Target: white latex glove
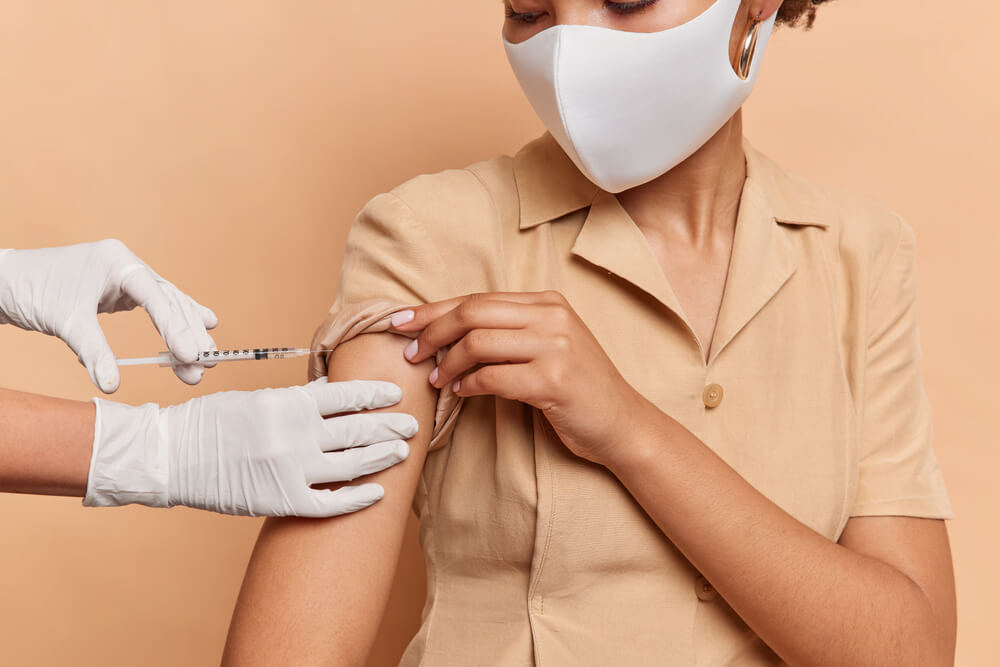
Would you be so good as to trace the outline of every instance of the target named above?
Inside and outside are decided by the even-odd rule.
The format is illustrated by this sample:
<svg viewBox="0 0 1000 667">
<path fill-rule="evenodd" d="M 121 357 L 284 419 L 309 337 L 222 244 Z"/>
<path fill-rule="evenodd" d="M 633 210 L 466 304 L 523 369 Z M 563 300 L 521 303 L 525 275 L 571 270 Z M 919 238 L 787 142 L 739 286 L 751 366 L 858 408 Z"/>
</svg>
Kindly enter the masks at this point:
<svg viewBox="0 0 1000 667">
<path fill-rule="evenodd" d="M 332 490 L 311 489 L 310 484 L 348 481 L 389 467 L 407 458 L 410 449 L 404 440 L 417 433 L 417 422 L 411 415 L 399 413 L 350 414 L 323 420 L 323 416 L 391 406 L 401 399 L 401 389 L 392 383 L 361 381 L 328 383 L 322 378 L 303 386 L 247 392 L 225 392 L 197 398 L 177 406 L 162 408 L 152 404 L 133 407 L 94 398 L 97 409 L 94 448 L 84 506 L 113 506 L 136 503 L 154 507 L 181 505 L 235 515 L 328 517 L 362 509 L 384 497 L 384 488 L 375 482 Z"/>
<path fill-rule="evenodd" d="M 118 390 L 120 377 L 116 359 L 98 323 L 97 314 L 130 310 L 139 305 L 145 309 L 173 355 L 184 364 L 174 366 L 175 374 L 189 385 L 199 382 L 204 372 L 203 365 L 193 364 L 200 350 L 216 349 L 214 342 L 206 330 L 217 326 L 216 316 L 155 273 L 120 241 L 111 239 L 92 243 L 44 249 L 0 251 L 0 324 L 9 323 L 22 328 L 57 336 L 67 343 L 87 369 L 93 382 L 106 394 Z"/>
</svg>

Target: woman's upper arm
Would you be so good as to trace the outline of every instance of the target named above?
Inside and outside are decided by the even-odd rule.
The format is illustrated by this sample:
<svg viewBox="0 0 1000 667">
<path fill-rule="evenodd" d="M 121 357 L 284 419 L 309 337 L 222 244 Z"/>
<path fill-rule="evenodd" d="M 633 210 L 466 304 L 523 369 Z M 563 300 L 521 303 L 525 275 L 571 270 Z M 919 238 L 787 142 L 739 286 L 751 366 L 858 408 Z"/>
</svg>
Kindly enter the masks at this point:
<svg viewBox="0 0 1000 667">
<path fill-rule="evenodd" d="M 412 365 L 402 357 L 408 338 L 388 333 L 364 335 L 340 345 L 330 356 L 328 377 L 331 382 L 354 379 L 389 380 L 403 388 L 403 400 L 386 411 L 408 412 L 417 418 L 421 429 L 411 440 L 408 460 L 362 480 L 382 483 L 386 497 L 365 510 L 331 519 L 269 519 L 264 525 L 251 558 L 231 624 L 224 657 L 225 664 L 363 664 L 373 640 L 388 597 L 409 512 L 432 431 L 437 391 L 426 381 L 434 361 Z"/>
</svg>

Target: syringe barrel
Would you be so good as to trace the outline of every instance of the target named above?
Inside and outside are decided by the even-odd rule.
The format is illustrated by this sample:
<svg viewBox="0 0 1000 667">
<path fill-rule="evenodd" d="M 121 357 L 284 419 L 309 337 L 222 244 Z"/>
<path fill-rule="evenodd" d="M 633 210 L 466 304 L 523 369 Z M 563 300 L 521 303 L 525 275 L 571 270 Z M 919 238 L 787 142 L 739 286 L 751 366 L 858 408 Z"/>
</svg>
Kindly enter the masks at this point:
<svg viewBox="0 0 1000 667">
<path fill-rule="evenodd" d="M 293 358 L 308 354 L 308 350 L 290 347 L 281 348 L 253 348 L 226 350 L 212 350 L 200 352 L 195 364 L 205 364 L 232 361 L 255 360 L 269 360 Z M 162 352 L 157 356 L 160 360 L 160 366 L 171 366 L 178 363 L 169 352 Z"/>
</svg>

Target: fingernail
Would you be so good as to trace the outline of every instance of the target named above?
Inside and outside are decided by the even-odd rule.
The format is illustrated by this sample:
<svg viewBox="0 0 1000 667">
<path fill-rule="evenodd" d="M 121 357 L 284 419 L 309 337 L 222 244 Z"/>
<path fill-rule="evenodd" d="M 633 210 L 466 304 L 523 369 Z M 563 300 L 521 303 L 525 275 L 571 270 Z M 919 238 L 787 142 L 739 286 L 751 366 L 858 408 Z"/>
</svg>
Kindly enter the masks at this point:
<svg viewBox="0 0 1000 667">
<path fill-rule="evenodd" d="M 438 378 L 439 372 L 438 367 L 435 367 L 429 375 L 429 381 L 431 384 L 435 384 Z"/>
<path fill-rule="evenodd" d="M 461 382 L 460 380 L 456 381 L 452 384 L 452 391 L 457 393 L 459 391 Z"/>
<path fill-rule="evenodd" d="M 413 358 L 416 354 L 418 350 L 418 343 L 417 339 L 413 339 L 407 346 L 404 351 L 404 357 L 409 360 Z"/>
<path fill-rule="evenodd" d="M 405 310 L 394 313 L 391 317 L 391 322 L 394 327 L 397 327 L 405 324 L 413 320 L 415 316 L 415 312 L 412 310 Z"/>
</svg>

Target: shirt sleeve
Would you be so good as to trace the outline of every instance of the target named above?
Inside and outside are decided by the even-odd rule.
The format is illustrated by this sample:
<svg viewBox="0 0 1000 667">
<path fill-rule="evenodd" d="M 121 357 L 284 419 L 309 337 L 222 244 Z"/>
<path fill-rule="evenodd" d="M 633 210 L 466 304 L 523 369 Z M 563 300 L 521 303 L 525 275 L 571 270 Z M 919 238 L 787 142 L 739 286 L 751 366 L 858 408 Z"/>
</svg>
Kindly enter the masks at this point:
<svg viewBox="0 0 1000 667">
<path fill-rule="evenodd" d="M 432 241 L 428 231 L 403 200 L 391 193 L 383 193 L 370 200 L 353 222 L 348 234 L 338 289 L 332 310 L 373 298 L 382 298 L 410 304 L 431 302 L 454 296 L 442 257 Z"/>
<path fill-rule="evenodd" d="M 407 205 L 393 194 L 381 194 L 370 201 L 355 219 L 349 232 L 336 297 L 328 315 L 315 332 L 311 349 L 333 350 L 341 344 L 358 336 L 371 333 L 391 333 L 412 337 L 417 334 L 397 331 L 391 327 L 391 314 L 411 306 L 453 296 L 441 257 L 425 229 L 416 219 Z M 447 387 L 439 391 L 433 434 L 429 448 L 433 450 L 446 444 L 454 427 L 463 399 Z M 310 361 L 309 380 L 326 375 L 328 354 L 313 354 Z M 444 348 L 436 353 L 439 363 L 448 348 Z"/>
<path fill-rule="evenodd" d="M 900 235 L 897 245 L 872 294 L 869 315 L 858 489 L 850 516 L 894 515 L 946 519 L 953 516 L 942 473 L 932 447 L 933 433 L 933 415 L 922 377 L 922 358 L 917 313 L 916 243 L 913 231 L 909 224 L 900 219 Z"/>
</svg>

